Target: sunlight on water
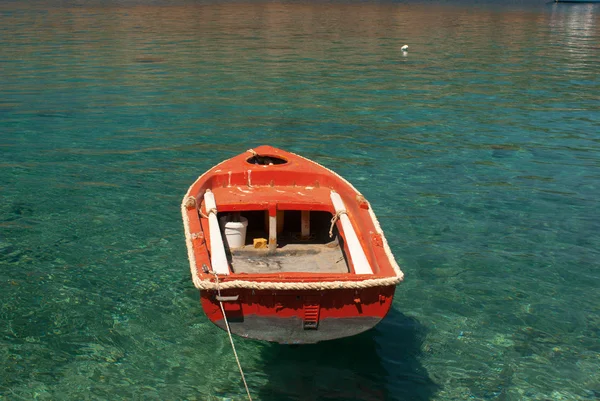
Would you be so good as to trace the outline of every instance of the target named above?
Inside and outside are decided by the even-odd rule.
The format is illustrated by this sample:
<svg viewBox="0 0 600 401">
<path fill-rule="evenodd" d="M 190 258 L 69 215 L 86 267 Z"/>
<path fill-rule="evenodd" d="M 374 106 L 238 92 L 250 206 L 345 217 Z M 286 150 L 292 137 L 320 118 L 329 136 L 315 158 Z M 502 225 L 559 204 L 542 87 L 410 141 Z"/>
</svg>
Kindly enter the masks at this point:
<svg viewBox="0 0 600 401">
<path fill-rule="evenodd" d="M 298 153 L 332 168 L 353 183 L 371 202 L 407 279 L 397 290 L 393 312 L 374 330 L 353 338 L 297 348 L 238 339 L 237 346 L 253 396 L 258 400 L 592 400 L 600 398 L 599 196 L 600 133 L 600 5 L 585 4 L 389 3 L 210 3 L 74 2 L 0 2 L 0 281 L 2 290 L 0 316 L 0 399 L 44 399 L 243 400 L 245 395 L 226 335 L 205 319 L 189 274 L 178 203 L 195 177 L 220 161 L 263 143 Z"/>
</svg>

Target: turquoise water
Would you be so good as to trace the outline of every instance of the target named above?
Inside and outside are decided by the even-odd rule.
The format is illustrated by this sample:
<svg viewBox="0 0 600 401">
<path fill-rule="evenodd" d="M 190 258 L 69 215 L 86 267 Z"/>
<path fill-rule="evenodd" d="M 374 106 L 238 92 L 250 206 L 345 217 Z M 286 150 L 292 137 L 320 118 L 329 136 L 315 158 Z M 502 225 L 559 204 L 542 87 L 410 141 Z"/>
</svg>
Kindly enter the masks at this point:
<svg viewBox="0 0 600 401">
<path fill-rule="evenodd" d="M 310 157 L 348 178 L 371 201 L 407 279 L 397 289 L 393 312 L 375 329 L 358 337 L 297 348 L 238 339 L 237 348 L 255 400 L 600 400 L 600 91 L 600 5 L 537 2 L 465 3 L 278 3 L 40 2 L 3 2 L 0 10 L 0 400 L 244 400 L 245 394 L 226 334 L 207 322 L 189 274 L 179 208 L 180 200 L 195 177 L 219 161 L 261 144 L 269 144 Z"/>
</svg>

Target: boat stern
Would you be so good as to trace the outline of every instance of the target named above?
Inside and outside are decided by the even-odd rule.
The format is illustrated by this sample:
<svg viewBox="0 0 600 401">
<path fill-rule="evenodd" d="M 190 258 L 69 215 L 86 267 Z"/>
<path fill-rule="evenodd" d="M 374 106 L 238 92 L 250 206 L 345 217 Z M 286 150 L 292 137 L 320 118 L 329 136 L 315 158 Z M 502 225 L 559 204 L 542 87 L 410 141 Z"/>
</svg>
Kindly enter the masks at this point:
<svg viewBox="0 0 600 401">
<path fill-rule="evenodd" d="M 352 336 L 370 329 L 379 323 L 385 316 L 391 307 L 395 286 L 358 289 L 344 289 L 320 291 L 258 291 L 243 289 L 224 292 L 219 297 L 215 291 L 201 291 L 201 303 L 206 314 L 215 325 L 226 330 L 225 322 L 219 303 L 220 298 L 232 333 L 242 337 L 286 344 L 306 344 Z"/>
</svg>

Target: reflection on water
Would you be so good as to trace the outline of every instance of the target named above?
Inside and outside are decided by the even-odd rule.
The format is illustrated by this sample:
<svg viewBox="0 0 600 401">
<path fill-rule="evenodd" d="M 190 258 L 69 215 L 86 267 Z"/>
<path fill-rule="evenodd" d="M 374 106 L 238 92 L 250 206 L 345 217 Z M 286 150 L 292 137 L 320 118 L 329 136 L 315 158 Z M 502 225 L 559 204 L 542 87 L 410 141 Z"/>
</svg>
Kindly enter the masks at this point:
<svg viewBox="0 0 600 401">
<path fill-rule="evenodd" d="M 597 214 L 599 151 L 599 5 L 512 2 L 496 4 L 309 2 L 258 3 L 131 2 L 0 2 L 0 50 L 0 278 L 2 293 L 0 315 L 0 393 L 10 399 L 243 399 L 244 393 L 226 336 L 205 319 L 189 277 L 179 212 L 180 198 L 197 175 L 223 159 L 265 142 L 325 163 L 351 181 L 368 197 L 408 278 L 397 290 L 393 313 L 374 330 L 354 338 L 298 348 L 238 340 L 238 350 L 253 393 L 258 400 L 480 400 L 582 400 L 599 398 L 598 339 L 600 219 Z"/>
<path fill-rule="evenodd" d="M 561 42 L 556 44 L 562 47 L 560 50 L 565 51 L 568 56 L 570 69 L 580 69 L 588 66 L 595 68 L 600 66 L 597 55 L 598 46 L 597 41 L 600 29 L 598 13 L 600 10 L 600 5 L 582 3 L 584 4 L 553 4 L 551 16 L 550 25 L 554 33 L 561 35 Z"/>
</svg>

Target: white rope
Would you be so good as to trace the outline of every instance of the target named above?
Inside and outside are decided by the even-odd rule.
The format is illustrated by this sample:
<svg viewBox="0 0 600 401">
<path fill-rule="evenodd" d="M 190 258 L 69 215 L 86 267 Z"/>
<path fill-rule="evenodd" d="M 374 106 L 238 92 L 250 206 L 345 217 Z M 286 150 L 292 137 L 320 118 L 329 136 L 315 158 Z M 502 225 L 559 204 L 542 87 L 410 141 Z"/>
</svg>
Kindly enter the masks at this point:
<svg viewBox="0 0 600 401">
<path fill-rule="evenodd" d="M 252 399 L 245 377 L 242 367 L 237 354 L 233 339 L 230 328 L 223 305 L 223 301 L 219 300 L 220 306 L 222 312 L 230 342 L 232 347 L 235 358 L 240 372 L 247 394 L 249 400 L 252 401 Z M 218 276 L 216 272 L 213 272 L 216 281 L 217 291 L 220 300 L 221 296 Z"/>
<path fill-rule="evenodd" d="M 184 198 L 184 203 L 185 207 L 189 208 L 190 207 L 196 207 L 196 199 L 194 196 L 190 196 L 185 199 Z"/>
<path fill-rule="evenodd" d="M 336 213 L 331 220 L 331 224 L 329 232 L 329 237 L 332 238 L 333 236 L 333 229 L 337 221 L 340 217 L 342 214 L 346 214 L 348 213 L 344 210 L 341 210 L 337 212 Z"/>
<path fill-rule="evenodd" d="M 197 202 L 196 198 L 193 196 L 189 196 L 184 200 L 184 204 L 183 204 L 186 208 L 195 207 L 198 211 L 201 217 L 208 219 L 208 216 L 213 212 L 216 216 L 217 214 L 217 209 L 215 208 L 208 209 L 206 214 L 202 213 L 201 207 Z"/>
<path fill-rule="evenodd" d="M 200 208 L 198 208 L 198 211 L 201 216 L 202 217 L 208 219 L 211 213 L 214 213 L 216 216 L 217 214 L 217 210 L 216 208 L 212 208 L 207 211 L 207 214 L 204 214 Z"/>
<path fill-rule="evenodd" d="M 326 290 L 349 289 L 362 289 L 376 287 L 394 286 L 401 282 L 404 277 L 392 277 L 354 281 L 353 280 L 343 281 L 299 282 L 262 282 L 242 280 L 237 280 L 227 281 L 218 285 L 222 289 L 239 289 L 262 290 Z M 217 285 L 209 279 L 201 279 L 196 269 L 192 277 L 195 287 L 200 290 L 217 290 Z"/>
</svg>

